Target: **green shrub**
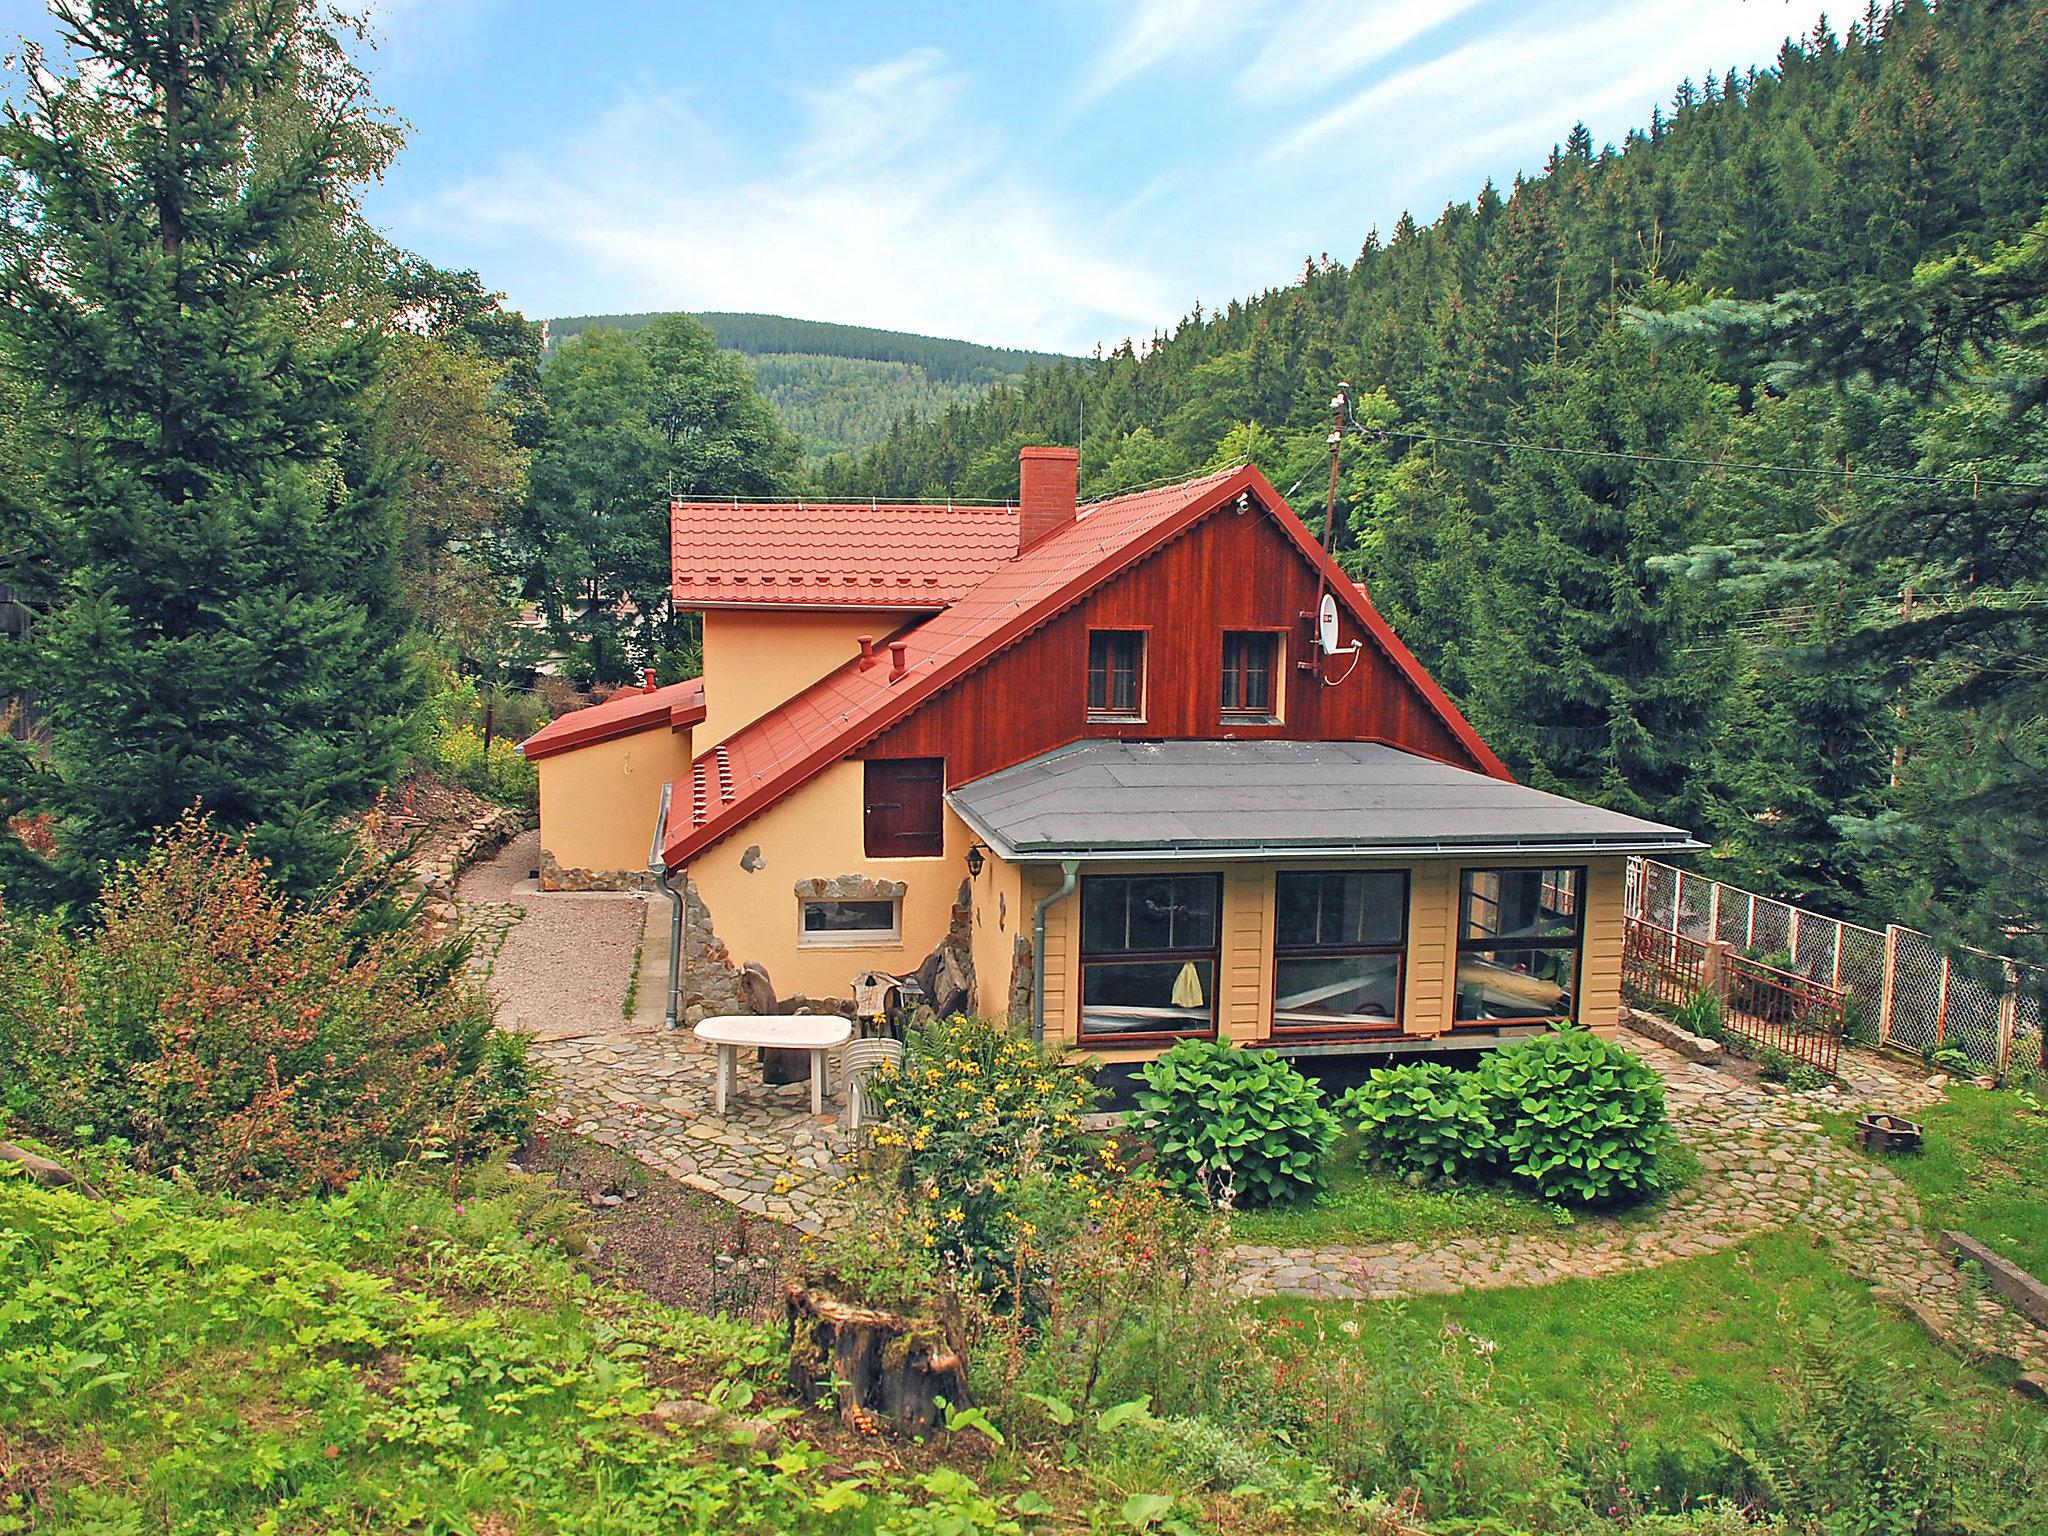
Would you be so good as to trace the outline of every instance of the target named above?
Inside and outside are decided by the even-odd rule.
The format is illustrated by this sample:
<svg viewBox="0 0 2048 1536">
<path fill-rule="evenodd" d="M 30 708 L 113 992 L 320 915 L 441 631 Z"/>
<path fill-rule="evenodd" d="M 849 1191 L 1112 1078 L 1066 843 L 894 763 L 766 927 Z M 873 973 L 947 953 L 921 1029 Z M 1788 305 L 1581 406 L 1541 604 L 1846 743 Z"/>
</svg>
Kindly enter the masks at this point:
<svg viewBox="0 0 2048 1536">
<path fill-rule="evenodd" d="M 1827 1087 L 1830 1080 L 1827 1074 L 1808 1064 L 1798 1063 L 1792 1067 L 1787 1078 L 1788 1086 L 1796 1091 L 1807 1092 L 1821 1091 Z"/>
<path fill-rule="evenodd" d="M 1930 1065 L 1943 1072 L 1962 1077 L 1975 1077 L 1982 1070 L 1968 1053 L 1958 1048 L 1945 1046 L 1929 1052 L 1926 1057 Z"/>
<path fill-rule="evenodd" d="M 1481 1068 L 1480 1097 L 1498 1132 L 1503 1162 L 1511 1175 L 1529 1182 L 1548 1198 L 1588 1204 L 1658 1189 L 1657 1157 L 1668 1136 L 1662 1082 L 1653 1070 L 1624 1048 L 1580 1028 L 1567 1028 L 1493 1052 Z"/>
<path fill-rule="evenodd" d="M 531 1122 L 534 1076 L 523 1046 L 495 1032 L 490 1000 L 419 926 L 383 922 L 374 878 L 347 878 L 309 907 L 291 903 L 248 849 L 190 815 L 164 833 L 143 861 L 119 867 L 105 885 L 88 931 L 76 936 L 48 922 L 0 927 L 0 1080 L 9 1083 L 8 1109 L 43 1139 L 60 1144 L 121 1140 L 144 1170 L 182 1168 L 203 1185 L 257 1195 L 339 1189 L 360 1173 L 397 1166 L 468 1159 L 523 1134 Z"/>
<path fill-rule="evenodd" d="M 1321 1164 L 1334 1138 L 1335 1120 L 1315 1085 L 1283 1058 L 1270 1053 L 1246 1051 L 1220 1042 L 1184 1041 L 1141 1069 L 1144 1082 L 1134 1123 L 1151 1134 L 1162 1177 L 1184 1191 L 1247 1206 L 1281 1203 L 1313 1195 L 1321 1186 Z"/>
<path fill-rule="evenodd" d="M 1357 1130 L 1367 1158 L 1396 1175 L 1418 1174 L 1431 1178 L 1452 1178 L 1490 1162 L 1496 1150 L 1495 1126 L 1480 1100 L 1477 1074 L 1457 1072 L 1438 1063 L 1418 1063 L 1379 1070 L 1340 1099 L 1336 1108 L 1341 1122 Z"/>
<path fill-rule="evenodd" d="M 902 1066 L 885 1068 L 871 1077 L 868 1092 L 884 1119 L 867 1137 L 868 1176 L 889 1185 L 901 1196 L 913 1246 L 964 1269 L 983 1290 L 1004 1291 L 1017 1285 L 1017 1265 L 1036 1230 L 1059 1218 L 1066 1206 L 1055 1185 L 1085 1203 L 1096 1196 L 1097 1174 L 1120 1171 L 1113 1148 L 1086 1135 L 1080 1120 L 1096 1104 L 1096 1089 L 1082 1066 L 1013 1032 L 1006 1024 L 956 1015 L 911 1030 Z M 878 1272 L 867 1277 L 870 1290 L 885 1278 Z"/>
<path fill-rule="evenodd" d="M 538 768 L 517 751 L 518 741 L 546 722 L 534 704 L 518 696 L 492 697 L 490 741 L 485 740 L 485 700 L 474 680 L 456 675 L 445 663 L 428 665 L 431 691 L 416 717 L 413 752 L 418 761 L 481 795 L 534 812 L 538 807 Z"/>
<path fill-rule="evenodd" d="M 1760 1075 L 1766 1082 L 1783 1083 L 1788 1082 L 1798 1063 L 1789 1055 L 1772 1047 L 1761 1046 L 1756 1050 L 1755 1057 Z"/>
<path fill-rule="evenodd" d="M 1673 1021 L 1678 1027 L 1702 1038 L 1717 1041 L 1725 1040 L 1728 1034 L 1723 1007 L 1719 996 L 1710 989 L 1704 989 L 1696 994 L 1673 1014 Z"/>
</svg>

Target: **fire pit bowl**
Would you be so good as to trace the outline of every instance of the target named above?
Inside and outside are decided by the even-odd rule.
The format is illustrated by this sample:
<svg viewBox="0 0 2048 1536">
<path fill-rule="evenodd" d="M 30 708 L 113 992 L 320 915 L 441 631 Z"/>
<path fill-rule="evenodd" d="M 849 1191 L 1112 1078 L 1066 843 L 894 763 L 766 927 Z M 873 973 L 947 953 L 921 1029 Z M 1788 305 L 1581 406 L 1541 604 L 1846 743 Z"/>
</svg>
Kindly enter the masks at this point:
<svg viewBox="0 0 2048 1536">
<path fill-rule="evenodd" d="M 1884 1112 L 1872 1112 L 1861 1117 L 1856 1123 L 1858 1139 L 1865 1150 L 1879 1154 L 1889 1154 L 1920 1151 L 1924 1132 L 1919 1123 Z"/>
</svg>

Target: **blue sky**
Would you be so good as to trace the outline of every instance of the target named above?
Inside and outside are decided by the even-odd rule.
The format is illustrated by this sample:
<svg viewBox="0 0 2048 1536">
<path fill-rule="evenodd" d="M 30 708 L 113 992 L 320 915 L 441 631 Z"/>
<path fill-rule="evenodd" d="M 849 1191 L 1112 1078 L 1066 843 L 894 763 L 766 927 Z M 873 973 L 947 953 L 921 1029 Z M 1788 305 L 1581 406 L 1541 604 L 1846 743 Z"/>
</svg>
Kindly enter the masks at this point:
<svg viewBox="0 0 2048 1536">
<path fill-rule="evenodd" d="M 1784 0 L 1051 0 L 990 4 L 572 4 L 519 0 L 371 0 L 380 41 L 369 61 L 379 96 L 412 126 L 408 149 L 367 206 L 392 238 L 445 266 L 473 267 L 531 316 L 675 308 L 756 310 L 1076 352 L 1169 326 L 1189 310 L 1288 281 L 1310 254 L 1354 255 L 1370 227 L 1388 230 L 1405 207 L 1424 220 L 1482 183 L 1536 167 L 1579 118 L 1602 142 L 1643 121 L 1683 77 L 1771 63 L 1784 36 L 1809 30 L 1822 7 Z M 43 35 L 48 21 L 30 0 L 0 0 L 0 33 Z"/>
</svg>

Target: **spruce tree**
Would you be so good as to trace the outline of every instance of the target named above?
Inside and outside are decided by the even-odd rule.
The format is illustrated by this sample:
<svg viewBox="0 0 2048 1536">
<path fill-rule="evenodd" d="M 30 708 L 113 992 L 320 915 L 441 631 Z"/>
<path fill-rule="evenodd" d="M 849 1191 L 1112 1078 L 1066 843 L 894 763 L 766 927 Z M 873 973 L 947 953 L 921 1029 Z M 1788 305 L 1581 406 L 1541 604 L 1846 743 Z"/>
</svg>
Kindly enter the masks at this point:
<svg viewBox="0 0 2048 1536">
<path fill-rule="evenodd" d="M 0 342 L 6 364 L 45 404 L 30 451 L 35 494 L 52 529 L 45 616 L 7 663 L 39 698 L 53 735 L 47 771 L 27 776 L 27 796 L 58 816 L 60 846 L 81 870 L 132 851 L 194 802 L 250 835 L 286 879 L 302 887 L 330 871 L 346 847 L 334 821 L 394 773 L 411 686 L 391 573 L 397 525 L 393 480 L 364 398 L 380 362 L 376 331 L 349 312 L 349 279 L 335 267 L 354 217 L 354 189 L 381 170 L 395 145 L 339 44 L 309 4 L 218 0 L 61 0 L 55 9 L 70 59 L 29 57 L 21 98 L 0 117 L 0 145 L 13 199 L 0 269 Z"/>
</svg>

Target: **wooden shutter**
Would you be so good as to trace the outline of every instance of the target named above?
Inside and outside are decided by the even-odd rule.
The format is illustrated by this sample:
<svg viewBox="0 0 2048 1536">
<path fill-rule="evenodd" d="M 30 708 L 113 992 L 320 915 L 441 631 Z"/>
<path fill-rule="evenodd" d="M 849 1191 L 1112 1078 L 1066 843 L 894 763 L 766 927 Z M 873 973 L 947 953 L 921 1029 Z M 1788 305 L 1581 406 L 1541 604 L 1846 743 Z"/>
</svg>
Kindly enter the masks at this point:
<svg viewBox="0 0 2048 1536">
<path fill-rule="evenodd" d="M 943 854 L 943 817 L 944 759 L 934 757 L 872 760 L 865 761 L 864 847 L 868 857 L 933 857 Z"/>
</svg>

